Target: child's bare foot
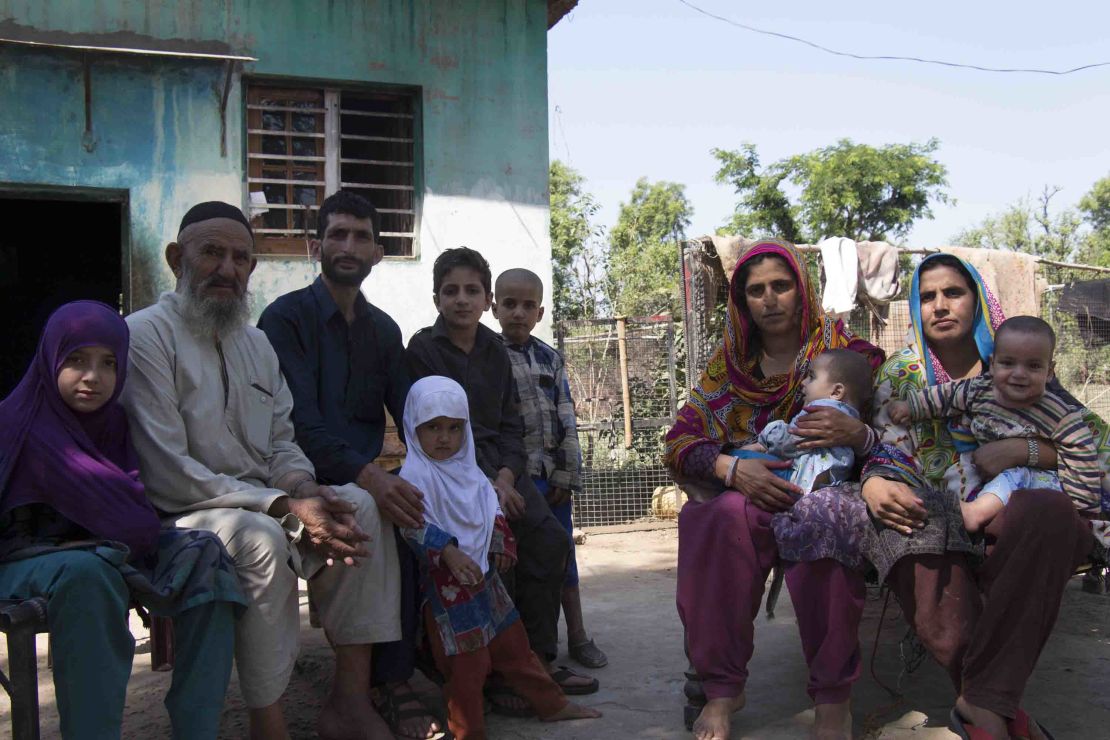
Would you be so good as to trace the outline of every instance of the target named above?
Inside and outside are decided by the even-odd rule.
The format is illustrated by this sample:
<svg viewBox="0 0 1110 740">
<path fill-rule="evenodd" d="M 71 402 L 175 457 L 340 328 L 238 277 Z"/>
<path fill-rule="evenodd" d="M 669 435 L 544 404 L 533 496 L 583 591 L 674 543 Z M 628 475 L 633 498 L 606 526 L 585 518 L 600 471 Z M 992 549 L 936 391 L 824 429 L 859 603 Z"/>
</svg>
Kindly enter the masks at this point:
<svg viewBox="0 0 1110 740">
<path fill-rule="evenodd" d="M 602 716 L 601 712 L 595 709 L 576 704 L 572 702 L 568 702 L 565 707 L 554 714 L 547 717 L 542 718 L 542 721 L 551 722 L 581 719 L 589 719 L 598 718 Z"/>
<path fill-rule="evenodd" d="M 709 700 L 702 710 L 693 727 L 693 733 L 696 740 L 728 740 L 730 735 L 731 715 L 743 708 L 745 701 L 745 696 L 742 692 L 739 696 L 713 699 Z"/>
<path fill-rule="evenodd" d="M 981 531 L 1003 508 L 1002 500 L 992 494 L 984 493 L 972 502 L 960 502 L 961 513 L 966 531 L 971 532 Z"/>
<path fill-rule="evenodd" d="M 972 503 L 960 501 L 960 508 L 965 530 L 969 532 L 974 532 L 978 531 L 981 525 L 979 521 L 979 517 Z"/>
</svg>

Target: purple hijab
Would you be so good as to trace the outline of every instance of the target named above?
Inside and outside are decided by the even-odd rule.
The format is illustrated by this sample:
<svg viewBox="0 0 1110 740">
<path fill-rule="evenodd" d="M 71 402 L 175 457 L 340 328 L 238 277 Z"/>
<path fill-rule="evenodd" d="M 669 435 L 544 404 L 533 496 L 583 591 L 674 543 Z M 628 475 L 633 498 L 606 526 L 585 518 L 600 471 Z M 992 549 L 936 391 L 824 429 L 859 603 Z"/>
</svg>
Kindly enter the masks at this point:
<svg viewBox="0 0 1110 740">
<path fill-rule="evenodd" d="M 0 514 L 28 504 L 45 504 L 96 538 L 127 544 L 134 556 L 154 549 L 161 524 L 139 481 L 137 459 L 130 443 L 126 416 L 118 400 L 126 378 L 129 332 L 124 320 L 106 304 L 94 301 L 76 301 L 63 306 L 50 315 L 33 361 L 18 386 L 0 405 Z M 117 357 L 117 381 L 109 401 L 94 413 L 75 412 L 67 406 L 57 388 L 57 376 L 67 356 L 79 348 L 97 345 L 108 347 Z"/>
</svg>

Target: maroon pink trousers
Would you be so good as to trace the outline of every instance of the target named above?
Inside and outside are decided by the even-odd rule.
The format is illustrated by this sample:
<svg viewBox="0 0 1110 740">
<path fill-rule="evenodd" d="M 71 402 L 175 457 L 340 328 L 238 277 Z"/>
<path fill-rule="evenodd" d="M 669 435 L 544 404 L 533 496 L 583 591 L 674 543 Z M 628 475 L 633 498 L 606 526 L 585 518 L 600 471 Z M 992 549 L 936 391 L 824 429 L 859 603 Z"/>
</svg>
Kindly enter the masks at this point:
<svg viewBox="0 0 1110 740">
<path fill-rule="evenodd" d="M 1027 683 L 1058 616 L 1065 587 L 1078 566 L 1087 560 L 1094 543 L 1089 524 L 1082 520 L 1065 493 L 1049 490 L 1021 490 L 1014 492 L 1009 504 L 985 527 L 986 558 L 974 572 L 965 553 L 909 555 L 898 560 L 887 578 L 905 616 L 933 657 L 947 670 L 955 688 L 969 702 L 1010 719 L 1016 716 Z"/>
<path fill-rule="evenodd" d="M 690 659 L 701 680 L 704 693 L 708 699 L 737 697 L 744 689 L 748 674 L 747 666 L 754 650 L 754 621 L 759 612 L 766 580 L 778 556 L 770 515 L 754 506 L 738 492 L 728 491 L 707 502 L 689 501 L 680 513 L 677 606 L 686 631 Z M 858 630 L 865 599 L 865 584 L 861 574 L 830 558 L 806 562 L 788 563 L 785 578 L 797 618 L 804 657 L 809 668 L 808 693 L 815 703 L 838 703 L 849 699 L 851 687 L 860 675 L 860 652 Z"/>
</svg>

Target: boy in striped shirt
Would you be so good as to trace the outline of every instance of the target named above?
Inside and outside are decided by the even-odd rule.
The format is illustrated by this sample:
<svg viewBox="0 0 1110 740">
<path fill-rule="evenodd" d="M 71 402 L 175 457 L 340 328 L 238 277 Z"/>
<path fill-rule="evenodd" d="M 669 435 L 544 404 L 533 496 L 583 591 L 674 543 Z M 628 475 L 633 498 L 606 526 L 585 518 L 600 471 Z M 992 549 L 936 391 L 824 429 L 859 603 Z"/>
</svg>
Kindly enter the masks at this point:
<svg viewBox="0 0 1110 740">
<path fill-rule="evenodd" d="M 934 386 L 914 393 L 891 405 L 890 417 L 897 424 L 934 419 L 962 418 L 977 445 L 1008 438 L 1027 438 L 1029 455 L 1026 467 L 1007 468 L 977 491 L 972 490 L 961 506 L 965 527 L 970 533 L 980 530 L 1002 510 L 1015 490 L 1045 488 L 1065 491 L 1080 510 L 1099 507 L 1103 476 L 1098 464 L 1096 443 L 1080 409 L 1045 387 L 1053 377 L 1056 334 L 1048 324 L 1035 316 L 1017 316 L 1004 321 L 997 330 L 989 371 L 974 378 Z M 1057 453 L 1057 470 L 1040 469 L 1040 439 L 1051 441 Z"/>
</svg>

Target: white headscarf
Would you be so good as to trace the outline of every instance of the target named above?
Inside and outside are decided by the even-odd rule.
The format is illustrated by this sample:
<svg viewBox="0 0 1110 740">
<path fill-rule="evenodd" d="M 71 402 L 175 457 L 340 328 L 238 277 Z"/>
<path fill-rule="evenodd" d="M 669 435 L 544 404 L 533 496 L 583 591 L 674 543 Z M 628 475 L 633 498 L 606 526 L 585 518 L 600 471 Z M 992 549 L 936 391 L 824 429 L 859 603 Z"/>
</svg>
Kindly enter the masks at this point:
<svg viewBox="0 0 1110 740">
<path fill-rule="evenodd" d="M 466 393 L 454 380 L 440 376 L 427 376 L 413 384 L 406 400 L 403 420 L 408 453 L 399 475 L 424 493 L 425 519 L 457 539 L 460 550 L 475 561 L 484 572 L 488 569 L 488 551 L 499 506 L 495 490 L 476 462 L 473 435 L 469 420 L 469 408 Z M 441 416 L 465 420 L 465 436 L 460 450 L 447 460 L 439 461 L 430 458 L 421 447 L 416 432 L 416 426 Z"/>
</svg>

